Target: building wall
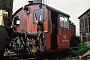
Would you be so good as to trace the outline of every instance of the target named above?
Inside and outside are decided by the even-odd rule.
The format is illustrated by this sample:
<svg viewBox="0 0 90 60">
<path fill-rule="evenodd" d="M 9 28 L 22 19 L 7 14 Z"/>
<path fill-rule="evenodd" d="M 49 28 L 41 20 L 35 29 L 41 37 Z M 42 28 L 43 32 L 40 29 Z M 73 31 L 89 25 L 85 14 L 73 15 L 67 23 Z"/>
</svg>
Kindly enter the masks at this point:
<svg viewBox="0 0 90 60">
<path fill-rule="evenodd" d="M 81 42 L 83 42 L 87 41 L 86 34 L 86 33 L 90 33 L 90 8 L 82 14 L 79 18 L 80 31 Z"/>
</svg>

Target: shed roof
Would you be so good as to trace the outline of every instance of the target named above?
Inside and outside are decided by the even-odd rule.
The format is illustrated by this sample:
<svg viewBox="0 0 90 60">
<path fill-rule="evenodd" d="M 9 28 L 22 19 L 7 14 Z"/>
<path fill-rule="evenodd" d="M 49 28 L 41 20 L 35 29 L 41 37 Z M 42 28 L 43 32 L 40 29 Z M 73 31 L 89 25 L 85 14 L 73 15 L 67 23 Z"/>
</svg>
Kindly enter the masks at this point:
<svg viewBox="0 0 90 60">
<path fill-rule="evenodd" d="M 90 12 L 90 7 L 88 10 L 83 13 L 83 14 L 78 17 L 79 20 L 84 14 L 86 14 L 89 10 Z"/>
</svg>

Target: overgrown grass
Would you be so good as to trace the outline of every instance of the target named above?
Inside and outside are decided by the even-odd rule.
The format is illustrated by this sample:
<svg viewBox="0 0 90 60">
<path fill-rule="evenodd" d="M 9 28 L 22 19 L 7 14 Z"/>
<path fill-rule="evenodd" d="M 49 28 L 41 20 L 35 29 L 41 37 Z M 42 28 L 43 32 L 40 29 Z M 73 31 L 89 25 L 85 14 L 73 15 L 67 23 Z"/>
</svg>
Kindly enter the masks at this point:
<svg viewBox="0 0 90 60">
<path fill-rule="evenodd" d="M 78 46 L 78 50 L 74 52 L 75 54 L 80 55 L 84 54 L 88 51 L 90 50 L 90 42 L 83 42 L 85 43 L 80 43 Z"/>
<path fill-rule="evenodd" d="M 66 57 L 65 60 L 78 60 L 78 58 L 74 57 Z"/>
</svg>

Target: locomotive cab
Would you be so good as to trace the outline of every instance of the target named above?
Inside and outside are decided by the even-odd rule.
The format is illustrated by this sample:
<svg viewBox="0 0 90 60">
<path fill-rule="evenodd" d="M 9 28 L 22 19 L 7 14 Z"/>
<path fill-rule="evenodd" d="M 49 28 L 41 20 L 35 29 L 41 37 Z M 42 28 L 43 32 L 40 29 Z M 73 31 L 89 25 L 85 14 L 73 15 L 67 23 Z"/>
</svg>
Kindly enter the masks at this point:
<svg viewBox="0 0 90 60">
<path fill-rule="evenodd" d="M 51 20 L 49 26 L 50 30 L 52 30 L 50 36 L 51 36 L 51 40 L 49 41 L 51 41 L 51 45 L 50 50 L 63 50 L 67 49 L 70 45 L 70 37 L 69 24 L 69 18 L 70 16 L 62 12 L 50 7 L 47 7 L 49 10 L 50 15 L 49 13 L 49 19 Z M 51 29 L 50 27 L 51 25 Z"/>
</svg>

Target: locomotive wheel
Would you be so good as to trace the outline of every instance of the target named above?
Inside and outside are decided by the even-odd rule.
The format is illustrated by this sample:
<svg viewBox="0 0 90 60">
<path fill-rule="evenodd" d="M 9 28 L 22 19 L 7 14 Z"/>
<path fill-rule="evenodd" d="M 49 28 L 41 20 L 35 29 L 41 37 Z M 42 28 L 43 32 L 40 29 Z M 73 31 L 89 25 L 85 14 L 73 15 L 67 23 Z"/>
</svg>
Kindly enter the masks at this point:
<svg viewBox="0 0 90 60">
<path fill-rule="evenodd" d="M 0 26 L 0 57 L 3 57 L 5 49 L 5 41 L 6 43 L 5 39 L 9 37 L 8 36 L 6 29 L 4 28 L 6 27 Z"/>
</svg>

